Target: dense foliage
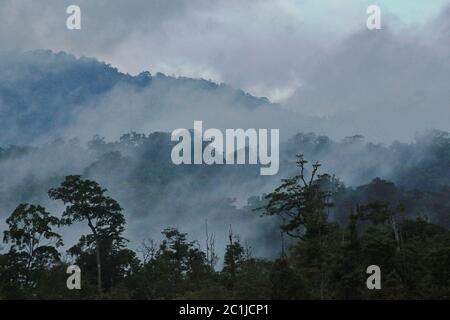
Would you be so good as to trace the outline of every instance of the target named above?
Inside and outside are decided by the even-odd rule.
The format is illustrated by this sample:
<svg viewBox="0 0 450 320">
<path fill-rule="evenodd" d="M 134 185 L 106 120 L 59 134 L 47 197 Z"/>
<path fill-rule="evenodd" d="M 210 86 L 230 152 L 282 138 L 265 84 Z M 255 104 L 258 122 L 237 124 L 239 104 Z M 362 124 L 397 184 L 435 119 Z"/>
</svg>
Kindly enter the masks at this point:
<svg viewBox="0 0 450 320">
<path fill-rule="evenodd" d="M 65 210 L 57 218 L 40 205 L 19 204 L 7 220 L 8 227 L 4 234 L 5 247 L 0 257 L 0 298 L 59 299 L 115 299 L 372 299 L 435 298 L 442 299 L 450 297 L 450 231 L 444 227 L 429 221 L 429 217 L 411 215 L 408 208 L 408 194 L 389 182 L 378 179 L 355 190 L 345 188 L 337 178 L 326 174 L 319 174 L 320 164 L 314 163 L 310 171 L 304 156 L 297 156 L 297 174 L 283 181 L 274 191 L 252 201 L 251 210 L 261 213 L 263 219 L 268 216 L 276 217 L 281 235 L 281 248 L 279 256 L 273 259 L 264 259 L 253 256 L 251 249 L 229 228 L 226 249 L 219 265 L 213 236 L 206 233 L 207 245 L 203 249 L 198 241 L 188 240 L 188 235 L 175 228 L 168 228 L 162 231 L 162 242 L 144 241 L 136 252 L 128 248 L 122 234 L 125 228 L 125 219 L 120 206 L 97 182 L 74 175 L 65 177 L 59 186 L 49 191 L 49 196 L 66 204 Z M 61 252 L 62 238 L 57 231 L 61 225 L 70 226 L 77 221 L 87 223 L 89 232 L 65 253 Z M 81 268 L 82 290 L 67 290 L 66 285 L 66 268 L 74 263 Z M 379 265 L 382 273 L 382 290 L 368 290 L 366 286 L 368 265 Z"/>
</svg>

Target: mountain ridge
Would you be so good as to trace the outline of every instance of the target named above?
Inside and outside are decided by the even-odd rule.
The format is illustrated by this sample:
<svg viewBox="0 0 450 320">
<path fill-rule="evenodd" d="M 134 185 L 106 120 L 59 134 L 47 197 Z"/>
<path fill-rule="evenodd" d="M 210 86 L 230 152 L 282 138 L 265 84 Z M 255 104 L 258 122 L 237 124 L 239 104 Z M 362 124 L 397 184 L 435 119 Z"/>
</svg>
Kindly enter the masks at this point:
<svg viewBox="0 0 450 320">
<path fill-rule="evenodd" d="M 53 132 L 61 133 L 61 127 L 71 125 L 79 112 L 90 106 L 100 104 L 107 95 L 120 88 L 127 94 L 140 94 L 154 87 L 162 94 L 162 98 L 157 97 L 153 100 L 148 100 L 148 104 L 158 110 L 158 99 L 165 99 L 169 96 L 188 94 L 202 95 L 209 100 L 226 98 L 226 103 L 231 107 L 236 106 L 245 107 L 252 111 L 261 106 L 275 106 L 266 98 L 253 96 L 240 89 L 236 89 L 224 83 L 217 83 L 210 80 L 168 76 L 159 72 L 153 75 L 148 71 L 144 71 L 135 76 L 121 72 L 111 65 L 93 58 L 79 57 L 63 52 L 54 53 L 50 50 L 36 50 L 18 54 L 6 53 L 0 53 L 0 125 L 4 131 L 0 143 L 22 144 L 26 141 L 35 140 L 43 135 L 52 136 Z M 17 134 L 12 134 L 6 131 L 9 129 Z"/>
</svg>

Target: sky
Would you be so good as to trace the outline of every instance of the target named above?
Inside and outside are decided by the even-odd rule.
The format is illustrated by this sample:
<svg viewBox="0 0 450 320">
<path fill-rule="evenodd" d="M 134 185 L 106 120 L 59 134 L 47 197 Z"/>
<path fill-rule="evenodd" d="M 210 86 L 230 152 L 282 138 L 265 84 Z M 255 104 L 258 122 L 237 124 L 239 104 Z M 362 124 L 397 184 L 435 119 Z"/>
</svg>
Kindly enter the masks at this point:
<svg viewBox="0 0 450 320">
<path fill-rule="evenodd" d="M 443 118 L 435 115 L 440 112 L 447 112 L 449 97 L 443 84 L 450 80 L 449 43 L 447 39 L 450 28 L 449 0 L 321 0 L 221 0 L 96 0 L 45 0 L 39 1 L 17 0 L 0 0 L 0 50 L 30 50 L 42 48 L 72 53 L 78 56 L 90 56 L 109 63 L 121 71 L 135 75 L 143 71 L 162 72 L 169 75 L 208 79 L 229 84 L 257 96 L 263 96 L 287 109 L 309 116 L 333 117 L 333 126 L 349 126 L 349 117 L 355 130 L 377 140 L 412 138 L 415 131 L 430 127 L 444 130 L 449 129 Z M 380 5 L 382 17 L 382 30 L 368 31 L 366 27 L 366 8 L 373 4 Z M 81 9 L 81 30 L 68 30 L 65 25 L 67 5 L 78 4 Z M 380 129 L 380 122 L 387 120 L 386 125 L 393 126 L 408 109 L 401 134 Z"/>
<path fill-rule="evenodd" d="M 159 0 L 142 1 L 102 0 L 95 1 L 81 0 L 75 1 L 45 0 L 41 1 L 13 0 L 0 0 L 0 29 L 1 49 L 25 49 L 48 48 L 56 51 L 63 50 L 78 55 L 92 56 L 118 67 L 121 71 L 136 74 L 146 70 L 174 75 L 206 78 L 219 82 L 225 82 L 259 96 L 266 96 L 277 102 L 289 97 L 302 82 L 301 64 L 319 48 L 327 48 L 351 33 L 365 27 L 367 5 L 378 4 L 382 10 L 382 19 L 386 16 L 400 24 L 416 25 L 425 23 L 439 13 L 448 1 L 444 0 L 423 1 L 419 0 L 381 0 L 377 1 L 355 0 L 256 0 L 244 1 L 192 0 L 188 1 L 176 0 L 169 1 Z M 67 16 L 65 9 L 70 4 L 79 4 L 82 14 L 82 30 L 66 30 L 65 23 Z"/>
</svg>

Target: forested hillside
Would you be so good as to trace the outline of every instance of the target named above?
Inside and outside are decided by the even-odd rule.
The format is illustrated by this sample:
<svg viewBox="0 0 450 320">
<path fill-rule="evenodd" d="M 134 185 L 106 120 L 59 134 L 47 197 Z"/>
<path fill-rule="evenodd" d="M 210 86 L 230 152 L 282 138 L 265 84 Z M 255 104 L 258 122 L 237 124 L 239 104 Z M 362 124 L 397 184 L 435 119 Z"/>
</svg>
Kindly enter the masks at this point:
<svg viewBox="0 0 450 320">
<path fill-rule="evenodd" d="M 204 238 L 196 239 L 177 228 L 169 227 L 162 230 L 162 241 L 146 238 L 135 251 L 128 248 L 128 240 L 123 236 L 127 225 L 121 205 L 97 182 L 75 175 L 66 176 L 61 183 L 48 190 L 48 197 L 54 201 L 62 201 L 66 206 L 64 210 L 54 215 L 38 204 L 19 204 L 7 219 L 3 240 L 8 249 L 0 255 L 0 298 L 71 298 L 196 299 L 282 299 L 447 298 L 449 294 L 448 271 L 450 236 L 448 229 L 431 221 L 436 219 L 443 224 L 448 223 L 448 187 L 437 193 L 417 191 L 410 193 L 398 188 L 394 184 L 378 179 L 367 185 L 352 189 L 345 188 L 337 178 L 321 172 L 319 163 L 314 163 L 310 168 L 303 156 L 297 156 L 297 171 L 295 175 L 282 181 L 279 187 L 260 198 L 252 198 L 242 212 L 240 219 L 251 213 L 259 215 L 261 220 L 272 218 L 269 229 L 259 231 L 266 240 L 271 239 L 279 244 L 279 252 L 271 259 L 258 257 L 249 243 L 244 243 L 231 226 L 220 225 L 229 232 L 224 253 L 217 249 L 217 235 L 209 232 L 206 225 Z M 383 273 L 383 291 L 368 291 L 365 285 L 365 269 L 372 264 L 379 265 Z M 77 243 L 65 243 L 70 248 L 66 251 L 61 249 L 66 239 L 59 234 L 59 227 L 71 228 L 77 224 L 84 224 L 88 227 Z M 70 291 L 66 287 L 66 268 L 74 262 L 82 270 L 82 289 Z M 441 206 L 426 206 L 428 199 L 435 199 Z"/>
<path fill-rule="evenodd" d="M 322 120 L 298 115 L 262 98 L 257 98 L 232 87 L 202 79 L 183 78 L 145 72 L 135 76 L 125 74 L 97 60 L 46 51 L 36 51 L 18 55 L 2 53 L 0 63 L 0 228 L 3 241 L 0 252 L 0 299 L 19 298 L 69 298 L 204 299 L 208 298 L 277 299 L 426 298 L 448 298 L 450 293 L 448 264 L 450 256 L 450 133 L 437 130 L 420 132 L 408 142 L 375 143 L 357 134 L 342 138 L 313 132 Z M 281 128 L 280 169 L 276 176 L 260 176 L 260 165 L 174 165 L 170 157 L 174 143 L 170 138 L 171 130 L 178 127 L 191 128 L 194 119 L 203 119 L 208 127 Z M 368 291 L 366 287 L 366 267 L 377 264 L 382 269 L 383 291 Z M 82 271 L 82 291 L 66 289 L 67 266 L 77 264 Z"/>
</svg>

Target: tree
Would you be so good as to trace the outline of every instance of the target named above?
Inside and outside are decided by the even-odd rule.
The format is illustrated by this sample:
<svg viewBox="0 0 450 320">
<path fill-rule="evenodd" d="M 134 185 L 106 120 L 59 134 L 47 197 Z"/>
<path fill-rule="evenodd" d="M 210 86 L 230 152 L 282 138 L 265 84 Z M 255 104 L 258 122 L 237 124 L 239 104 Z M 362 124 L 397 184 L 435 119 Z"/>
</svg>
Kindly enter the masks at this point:
<svg viewBox="0 0 450 320">
<path fill-rule="evenodd" d="M 134 147 L 142 145 L 145 142 L 146 136 L 147 135 L 143 134 L 137 133 L 133 131 L 132 132 L 124 134 L 119 138 L 120 143 L 126 146 Z"/>
<path fill-rule="evenodd" d="M 187 291 L 194 291 L 198 290 L 208 281 L 213 270 L 209 265 L 204 252 L 199 249 L 197 241 L 189 242 L 186 238 L 187 234 L 180 231 L 174 228 L 166 228 L 162 233 L 165 237 L 161 243 L 157 251 L 154 244 L 144 247 L 145 255 L 149 258 L 144 267 L 144 276 L 147 283 L 147 295 L 151 298 L 162 298 L 169 299 L 174 298 Z"/>
<path fill-rule="evenodd" d="M 305 237 L 312 237 L 323 232 L 328 216 L 328 209 L 333 206 L 330 201 L 331 193 L 322 189 L 325 182 L 329 180 L 329 175 L 325 174 L 318 175 L 317 173 L 321 165 L 317 162 L 312 165 L 312 171 L 308 180 L 305 174 L 305 165 L 309 162 L 304 159 L 303 155 L 297 155 L 297 165 L 300 170 L 300 173 L 291 178 L 283 179 L 281 185 L 265 197 L 268 201 L 266 205 L 262 207 L 264 215 L 277 215 L 281 217 L 283 222 L 281 229 L 289 235 L 296 238 L 305 239 Z"/>
<path fill-rule="evenodd" d="M 105 195 L 106 189 L 103 189 L 97 182 L 89 180 L 84 180 L 78 175 L 71 175 L 66 176 L 60 187 L 48 190 L 49 198 L 62 200 L 64 204 L 68 204 L 62 216 L 62 222 L 66 224 L 71 224 L 75 222 L 86 222 L 92 233 L 87 235 L 81 239 L 83 244 L 89 246 L 95 246 L 97 270 L 97 289 L 100 294 L 102 291 L 102 250 L 105 250 L 104 255 L 108 255 L 113 250 L 122 248 L 126 240 L 121 236 L 124 230 L 125 220 L 121 207 L 117 201 Z"/>
<path fill-rule="evenodd" d="M 401 251 L 402 241 L 401 236 L 398 225 L 395 219 L 395 215 L 404 212 L 404 205 L 398 205 L 392 209 L 390 204 L 386 202 L 374 201 L 362 206 L 358 206 L 357 208 L 361 220 L 367 220 L 371 222 L 375 225 L 383 224 L 387 224 L 391 225 L 392 229 L 397 245 L 397 251 L 400 252 Z"/>
<path fill-rule="evenodd" d="M 265 215 L 276 215 L 282 218 L 281 230 L 290 236 L 303 241 L 295 248 L 300 264 L 308 264 L 310 279 L 314 282 L 314 286 L 320 288 L 318 294 L 322 300 L 325 296 L 325 291 L 329 281 L 329 263 L 331 259 L 331 250 L 335 245 L 335 231 L 336 227 L 328 222 L 328 210 L 333 206 L 331 199 L 332 193 L 328 189 L 331 180 L 329 174 L 317 174 L 321 165 L 317 162 L 313 164 L 310 176 L 306 178 L 306 161 L 302 155 L 297 155 L 297 166 L 301 172 L 293 177 L 282 180 L 282 184 L 265 197 L 269 202 L 262 208 Z"/>
<path fill-rule="evenodd" d="M 234 236 L 232 231 L 230 227 L 229 236 L 229 243 L 226 248 L 224 258 L 224 266 L 222 272 L 225 277 L 226 283 L 228 288 L 233 292 L 236 282 L 237 274 L 241 266 L 245 259 L 245 251 L 240 243 L 239 238 Z"/>
<path fill-rule="evenodd" d="M 339 251 L 335 251 L 334 259 L 335 263 L 334 269 L 332 273 L 332 281 L 334 290 L 336 296 L 346 299 L 357 299 L 361 297 L 361 292 L 365 291 L 365 282 L 366 270 L 361 258 L 361 246 L 358 229 L 358 222 L 362 217 L 362 213 L 358 207 L 356 211 L 352 210 L 349 217 L 348 225 L 344 228 L 342 228 L 342 239 Z"/>
<path fill-rule="evenodd" d="M 52 227 L 59 226 L 60 220 L 53 216 L 40 205 L 20 204 L 6 221 L 9 230 L 4 231 L 3 243 L 11 245 L 7 255 L 11 278 L 16 280 L 18 284 L 26 288 L 35 285 L 39 272 L 43 271 L 47 265 L 59 261 L 59 254 L 56 248 L 63 245 L 61 236 L 52 230 Z"/>
</svg>

